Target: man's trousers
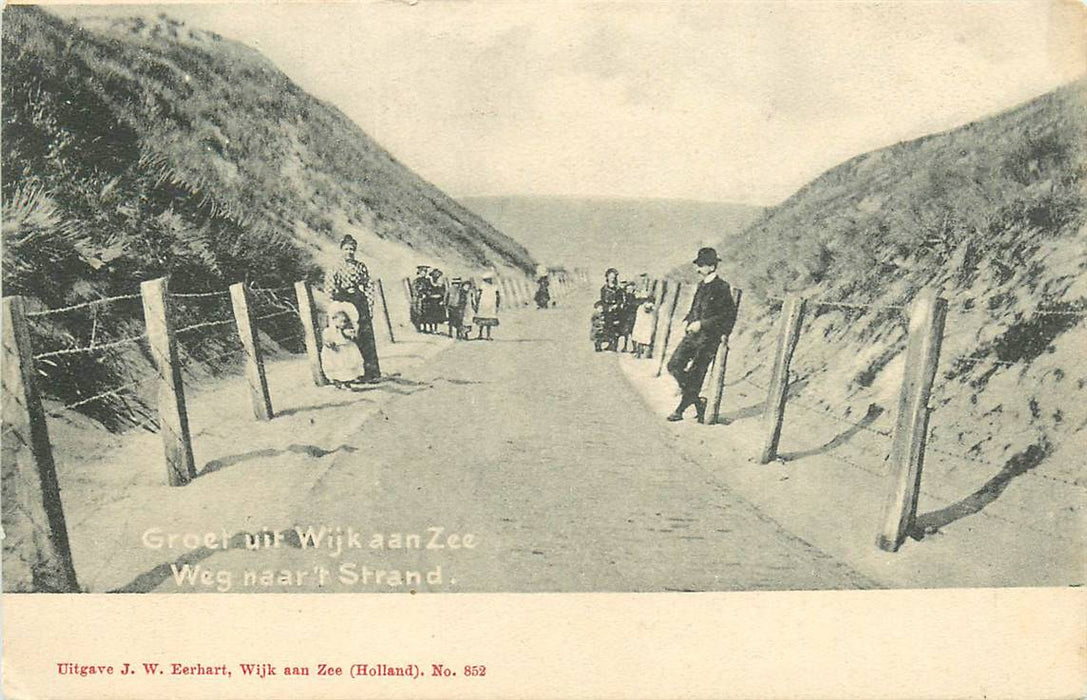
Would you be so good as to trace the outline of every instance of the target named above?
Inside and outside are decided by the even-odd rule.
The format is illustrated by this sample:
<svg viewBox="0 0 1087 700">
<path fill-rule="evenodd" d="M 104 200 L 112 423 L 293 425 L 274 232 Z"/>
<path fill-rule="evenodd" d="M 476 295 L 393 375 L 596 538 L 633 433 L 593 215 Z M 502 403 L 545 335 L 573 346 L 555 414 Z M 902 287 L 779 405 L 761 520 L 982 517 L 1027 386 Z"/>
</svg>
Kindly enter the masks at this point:
<svg viewBox="0 0 1087 700">
<path fill-rule="evenodd" d="M 677 381 L 682 394 L 682 404 L 687 405 L 694 405 L 697 401 L 708 369 L 714 358 L 720 340 L 717 336 L 712 337 L 700 332 L 686 334 L 668 362 L 667 369 Z"/>
</svg>

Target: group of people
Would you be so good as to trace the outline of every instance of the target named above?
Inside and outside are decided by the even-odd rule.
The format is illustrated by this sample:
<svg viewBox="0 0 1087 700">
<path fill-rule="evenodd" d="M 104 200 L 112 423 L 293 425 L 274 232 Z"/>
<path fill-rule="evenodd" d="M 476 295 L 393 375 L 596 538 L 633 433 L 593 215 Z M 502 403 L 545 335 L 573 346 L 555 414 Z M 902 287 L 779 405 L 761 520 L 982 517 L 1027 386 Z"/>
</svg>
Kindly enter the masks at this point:
<svg viewBox="0 0 1087 700">
<path fill-rule="evenodd" d="M 374 284 L 364 263 L 356 259 L 357 241 L 349 234 L 340 241 L 341 259 L 326 271 L 323 289 L 330 299 L 327 324 L 322 333 L 321 362 L 325 376 L 338 388 L 379 381 L 381 374 L 373 328 Z M 736 309 L 730 286 L 716 274 L 720 259 L 713 248 L 700 248 L 693 263 L 700 279 L 689 310 L 682 319 L 684 335 L 666 366 L 680 388 L 680 402 L 667 420 L 680 421 L 689 407 L 695 407 L 698 421 L 703 422 L 708 400 L 700 395 L 705 376 L 721 342 L 726 342 L 736 321 Z M 416 278 L 411 284 L 411 320 L 419 332 L 436 332 L 441 324 L 448 324 L 449 336 L 467 340 L 472 327 L 478 328 L 477 338 L 491 340 L 491 329 L 499 325 L 501 295 L 493 272 L 485 272 L 477 286 L 473 280 L 455 277 L 446 284 L 442 271 L 419 265 Z M 648 356 L 654 325 L 653 301 L 642 274 L 642 297 L 637 293 L 640 285 L 631 281 L 620 282 L 617 269 L 608 268 L 592 318 L 592 339 L 596 351 L 634 352 L 636 356 Z M 539 285 L 535 300 L 541 309 L 549 303 L 546 284 Z"/>
<path fill-rule="evenodd" d="M 468 340 L 473 327 L 477 330 L 477 339 L 492 340 L 492 328 L 499 325 L 499 312 L 502 301 L 494 273 L 490 271 L 484 272 L 478 285 L 472 278 L 454 277 L 447 281 L 442 270 L 419 264 L 415 278 L 410 283 L 410 310 L 411 322 L 418 332 L 429 333 L 441 332 L 440 326 L 446 325 L 448 335 L 459 340 Z"/>
<path fill-rule="evenodd" d="M 649 276 L 643 273 L 640 277 L 643 282 L 639 291 L 639 284 L 633 281 L 620 281 L 618 270 L 609 267 L 605 274 L 605 284 L 601 287 L 599 300 L 594 303 L 594 312 L 591 319 L 591 338 L 595 351 L 632 352 L 637 357 L 648 357 L 653 329 L 653 300 L 645 286 Z"/>
<path fill-rule="evenodd" d="M 699 280 L 690 308 L 682 320 L 684 334 L 667 364 L 668 371 L 675 379 L 680 390 L 680 402 L 667 419 L 671 421 L 681 421 L 687 409 L 694 406 L 698 422 L 704 422 L 708 399 L 700 395 L 707 371 L 721 342 L 727 342 L 736 320 L 736 308 L 729 284 L 716 274 L 720 259 L 715 249 L 705 247 L 700 249 L 693 261 Z M 592 320 L 592 338 L 595 350 L 627 351 L 629 343 L 636 356 L 645 357 L 650 355 L 655 317 L 652 296 L 637 296 L 638 285 L 633 282 L 620 282 L 616 268 L 609 268 L 605 273 L 605 282 L 600 291 L 600 299 L 595 302 Z"/>
</svg>

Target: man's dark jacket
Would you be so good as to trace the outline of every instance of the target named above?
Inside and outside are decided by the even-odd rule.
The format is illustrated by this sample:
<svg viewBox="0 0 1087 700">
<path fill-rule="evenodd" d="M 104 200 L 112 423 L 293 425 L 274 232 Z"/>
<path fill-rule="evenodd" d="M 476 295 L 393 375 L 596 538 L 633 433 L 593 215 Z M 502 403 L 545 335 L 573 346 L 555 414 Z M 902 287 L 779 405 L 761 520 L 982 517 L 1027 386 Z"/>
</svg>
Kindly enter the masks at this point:
<svg viewBox="0 0 1087 700">
<path fill-rule="evenodd" d="M 689 311 L 683 319 L 684 323 L 701 321 L 701 328 L 698 334 L 709 340 L 716 340 L 731 333 L 736 319 L 736 311 L 729 284 L 717 276 L 708 282 L 700 282 L 697 289 Z"/>
</svg>

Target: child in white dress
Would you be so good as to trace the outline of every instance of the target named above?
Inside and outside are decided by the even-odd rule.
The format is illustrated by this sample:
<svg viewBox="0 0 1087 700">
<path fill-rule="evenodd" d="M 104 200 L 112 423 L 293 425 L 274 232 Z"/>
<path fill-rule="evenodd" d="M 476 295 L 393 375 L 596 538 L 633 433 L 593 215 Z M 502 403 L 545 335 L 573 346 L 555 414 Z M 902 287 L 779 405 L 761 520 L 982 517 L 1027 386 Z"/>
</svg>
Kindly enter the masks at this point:
<svg viewBox="0 0 1087 700">
<path fill-rule="evenodd" d="M 646 299 L 637 307 L 634 326 L 631 338 L 634 344 L 634 352 L 636 358 L 650 357 L 652 352 L 651 347 L 655 317 L 653 312 L 654 306 L 652 299 Z"/>
<path fill-rule="evenodd" d="M 357 310 L 352 304 L 345 302 L 332 302 L 328 309 L 328 324 L 322 334 L 321 364 L 323 372 L 336 388 L 345 388 L 348 383 L 358 380 L 363 370 L 363 359 L 357 343 L 358 332 L 357 321 Z"/>
</svg>

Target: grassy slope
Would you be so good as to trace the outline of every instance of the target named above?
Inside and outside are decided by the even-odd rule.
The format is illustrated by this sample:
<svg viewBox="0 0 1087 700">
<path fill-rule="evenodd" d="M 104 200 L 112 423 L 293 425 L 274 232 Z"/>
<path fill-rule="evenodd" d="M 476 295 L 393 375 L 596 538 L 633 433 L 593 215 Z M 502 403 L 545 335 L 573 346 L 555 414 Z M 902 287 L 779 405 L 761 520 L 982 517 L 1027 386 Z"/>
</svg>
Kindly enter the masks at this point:
<svg viewBox="0 0 1087 700">
<path fill-rule="evenodd" d="M 929 452 L 924 483 L 958 501 L 955 507 L 935 515 L 932 525 L 984 508 L 1015 480 L 1018 504 L 1045 527 L 1078 535 L 1086 478 L 1083 471 L 1087 417 L 1084 313 L 1087 303 L 1084 171 L 1087 142 L 1086 86 L 1081 81 L 1001 114 L 957 129 L 856 157 L 819 177 L 759 219 L 741 235 L 723 242 L 725 276 L 747 291 L 736 343 L 735 371 L 763 366 L 751 376 L 764 378 L 773 355 L 777 314 L 767 297 L 787 293 L 880 306 L 906 305 L 922 287 L 936 287 L 950 302 L 949 314 L 933 404 L 930 447 L 960 456 Z M 807 403 L 856 422 L 866 415 L 876 429 L 891 429 L 908 327 L 900 309 L 848 310 L 811 306 L 794 363 L 797 390 Z M 874 454 L 884 455 L 886 446 L 876 437 Z M 1027 471 L 1043 478 L 1016 479 Z M 829 435 L 843 430 L 828 422 Z M 1066 489 L 1058 499 L 1051 489 Z"/>
<path fill-rule="evenodd" d="M 404 274 L 418 261 L 437 261 L 460 271 L 487 266 L 534 268 L 528 251 L 401 165 L 336 109 L 307 95 L 254 50 L 163 18 L 155 22 L 92 20 L 79 27 L 32 7 L 7 7 L 3 24 L 3 116 L 4 292 L 30 295 L 51 308 L 106 295 L 132 293 L 140 280 L 170 273 L 174 289 L 211 289 L 242 280 L 270 288 L 317 274 L 341 235 L 352 232 L 360 241 L 360 255 L 379 274 L 391 279 Z M 103 307 L 98 317 L 72 313 L 40 328 L 45 349 L 127 336 L 140 331 L 139 302 Z M 75 356 L 45 365 L 50 393 L 67 402 L 128 378 L 142 361 L 109 356 L 106 362 Z M 210 332 L 192 343 L 197 359 L 225 348 Z M 107 419 L 119 406 L 103 401 L 85 408 L 93 415 Z M 225 309 L 193 308 L 192 316 L 220 313 Z"/>
<path fill-rule="evenodd" d="M 739 231 L 756 217 L 761 208 L 746 205 L 678 200 L 496 196 L 460 198 L 464 204 L 534 251 L 543 260 L 590 268 L 595 279 L 608 266 L 618 266 L 624 275 L 634 275 L 642 271 L 657 274 L 692 257 L 698 247 Z"/>
</svg>

